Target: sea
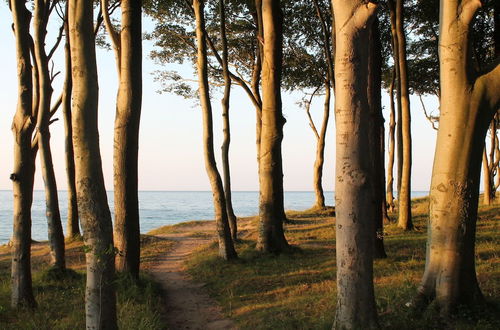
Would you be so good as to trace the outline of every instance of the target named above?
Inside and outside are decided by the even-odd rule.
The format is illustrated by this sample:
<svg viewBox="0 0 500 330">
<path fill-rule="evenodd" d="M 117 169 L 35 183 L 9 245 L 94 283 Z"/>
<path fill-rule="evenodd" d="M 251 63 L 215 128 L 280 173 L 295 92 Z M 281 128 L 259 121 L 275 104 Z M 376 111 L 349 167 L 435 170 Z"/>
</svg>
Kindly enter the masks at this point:
<svg viewBox="0 0 500 330">
<path fill-rule="evenodd" d="M 212 220 L 214 216 L 212 193 L 208 191 L 139 191 L 139 200 L 140 224 L 141 233 L 146 233 L 155 228 L 195 220 Z M 32 214 L 32 238 L 37 241 L 47 240 L 47 224 L 45 216 L 45 195 L 43 190 L 36 190 L 33 197 Z M 13 203 L 13 191 L 3 190 L 0 194 L 0 244 L 6 244 L 12 235 Z M 233 207 L 236 215 L 240 217 L 251 216 L 258 214 L 259 191 L 234 191 L 232 195 Z M 306 210 L 312 206 L 315 198 L 314 192 L 300 191 L 286 191 L 285 196 L 285 210 Z M 67 191 L 59 191 L 59 202 L 63 229 L 66 230 L 67 208 Z M 324 192 L 327 205 L 334 205 L 334 192 Z M 113 217 L 113 192 L 109 190 L 107 194 L 111 212 Z M 429 195 L 427 191 L 414 191 L 411 198 Z"/>
</svg>

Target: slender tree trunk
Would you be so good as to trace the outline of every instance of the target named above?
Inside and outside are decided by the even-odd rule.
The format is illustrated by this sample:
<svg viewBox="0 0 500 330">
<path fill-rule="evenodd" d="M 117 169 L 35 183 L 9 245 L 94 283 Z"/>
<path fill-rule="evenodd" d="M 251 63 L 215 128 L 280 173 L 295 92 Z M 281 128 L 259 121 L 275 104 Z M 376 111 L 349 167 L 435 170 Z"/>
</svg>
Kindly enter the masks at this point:
<svg viewBox="0 0 500 330">
<path fill-rule="evenodd" d="M 116 258 L 116 270 L 122 272 L 127 272 L 135 278 L 139 278 L 140 258 L 140 228 L 138 190 L 138 162 L 139 134 L 142 96 L 142 0 L 121 0 L 121 32 L 118 34 L 107 25 L 110 34 L 116 33 L 116 40 L 121 40 L 115 44 L 115 49 L 119 57 L 119 83 L 114 130 L 114 196 L 115 224 L 114 229 L 115 245 L 119 252 Z"/>
<path fill-rule="evenodd" d="M 373 216 L 373 220 L 374 250 L 373 254 L 374 258 L 383 258 L 387 257 L 384 246 L 383 228 L 385 203 L 384 156 L 384 145 L 383 133 L 384 121 L 382 113 L 381 96 L 382 66 L 381 43 L 378 24 L 378 20 L 375 18 L 375 22 L 371 25 L 369 35 L 368 83 L 369 121 L 369 136 L 371 165 L 372 187 L 373 200 L 375 204 Z"/>
<path fill-rule="evenodd" d="M 62 104 L 63 117 L 65 133 L 65 154 L 68 194 L 68 208 L 67 231 L 67 237 L 78 237 L 80 234 L 76 188 L 75 175 L 75 163 L 72 136 L 73 136 L 71 120 L 72 122 L 72 102 L 71 98 L 72 90 L 71 63 L 68 18 L 68 3 L 66 3 L 66 20 L 65 25 L 66 41 L 64 50 L 65 52 L 65 80 L 63 89 Z"/>
<path fill-rule="evenodd" d="M 260 90 L 261 77 L 262 73 L 263 45 L 262 46 L 263 34 L 262 9 L 262 0 L 255 0 L 255 4 L 256 10 L 254 17 L 255 22 L 257 27 L 256 36 L 257 47 L 256 54 L 255 62 L 252 75 L 252 80 L 251 84 L 252 92 L 255 97 L 259 102 L 260 106 L 256 108 L 256 138 L 257 158 L 259 177 L 260 175 L 261 132 L 262 128 L 262 102 Z"/>
<path fill-rule="evenodd" d="M 73 90 L 72 95 L 74 105 L 72 120 L 78 205 L 84 232 L 84 243 L 86 247 L 87 278 L 85 295 L 86 315 L 86 329 L 117 329 L 116 310 L 116 301 L 114 285 L 115 271 L 112 223 L 104 183 L 99 145 L 97 120 L 98 100 L 98 85 L 95 46 L 93 30 L 93 3 L 89 1 L 69 0 L 69 20 Z"/>
<path fill-rule="evenodd" d="M 491 205 L 492 200 L 491 191 L 491 177 L 490 173 L 491 173 L 487 155 L 486 148 L 485 148 L 483 152 L 482 160 L 483 168 L 484 191 L 483 200 L 483 204 L 486 205 Z"/>
<path fill-rule="evenodd" d="M 257 249 L 264 252 L 278 253 L 288 249 L 288 244 L 285 238 L 283 229 L 284 213 L 284 201 L 281 144 L 283 136 L 283 127 L 285 120 L 282 114 L 281 91 L 282 51 L 282 15 L 279 1 L 263 0 L 262 5 L 263 37 L 262 84 L 263 101 L 262 112 L 262 127 L 261 136 L 259 181 L 260 185 L 260 200 L 259 207 L 260 225 Z"/>
<path fill-rule="evenodd" d="M 440 57 L 441 111 L 430 193 L 430 223 L 428 227 L 428 239 L 425 272 L 420 286 L 418 290 L 417 305 L 426 304 L 435 299 L 444 317 L 448 316 L 458 304 L 476 304 L 483 299 L 476 277 L 475 264 L 475 240 L 481 161 L 487 128 L 500 104 L 500 65 L 497 63 L 492 70 L 481 75 L 476 75 L 471 68 L 468 34 L 475 12 L 482 4 L 478 1 L 468 1 L 449 0 L 441 1 L 440 26 Z"/>
<path fill-rule="evenodd" d="M 32 308 L 36 305 L 32 288 L 31 265 L 31 210 L 35 167 L 34 160 L 34 154 L 31 148 L 31 140 L 34 128 L 32 103 L 33 97 L 32 71 L 30 57 L 30 41 L 31 37 L 29 34 L 31 13 L 26 9 L 24 0 L 11 0 L 11 6 L 15 39 L 17 68 L 18 78 L 18 94 L 17 107 L 12 124 L 12 130 L 14 138 L 14 161 L 13 172 L 10 177 L 13 183 L 13 221 L 11 287 L 12 285 L 11 302 L 13 307 L 27 306 Z"/>
<path fill-rule="evenodd" d="M 227 260 L 237 258 L 232 239 L 229 225 L 222 181 L 217 169 L 213 144 L 213 127 L 212 112 L 209 93 L 208 75 L 207 64 L 206 35 L 204 16 L 204 4 L 203 0 L 193 0 L 193 5 L 196 21 L 196 32 L 198 52 L 197 57 L 197 62 L 199 85 L 199 92 L 201 105 L 203 116 L 203 133 L 205 165 L 207 173 L 212 189 L 214 204 L 215 216 L 219 245 L 219 256 Z"/>
<path fill-rule="evenodd" d="M 325 209 L 325 200 L 322 182 L 324 162 L 324 154 L 325 148 L 327 127 L 329 119 L 330 112 L 330 108 L 331 92 L 330 79 L 325 80 L 325 93 L 324 106 L 323 119 L 320 133 L 318 135 L 316 150 L 316 156 L 314 165 L 313 178 L 313 184 L 315 191 L 315 203 L 313 208 L 318 209 Z"/>
<path fill-rule="evenodd" d="M 370 107 L 368 97 L 368 74 L 369 30 L 375 14 L 376 5 L 359 0 L 333 0 L 336 36 L 335 75 L 336 85 L 335 98 L 336 126 L 336 180 L 335 184 L 336 226 L 337 306 L 334 329 L 365 329 L 378 328 L 373 282 L 373 259 L 374 231 L 373 219 L 374 209 L 380 206 L 374 203 L 372 187 L 374 178 L 371 172 L 371 165 L 369 142 Z"/>
<path fill-rule="evenodd" d="M 404 31 L 404 27 L 403 0 L 396 0 L 396 24 L 398 44 L 398 53 L 399 79 L 401 103 L 401 109 L 400 126 L 402 130 L 402 166 L 400 174 L 398 174 L 401 178 L 401 182 L 398 188 L 398 227 L 410 231 L 413 227 L 411 215 L 411 167 L 412 161 L 411 148 L 411 119 L 408 80 L 407 75 L 406 52 L 406 39 Z"/>
<path fill-rule="evenodd" d="M 396 75 L 396 65 L 393 69 L 391 83 L 389 88 L 390 106 L 389 132 L 388 153 L 387 183 L 387 188 L 386 201 L 389 211 L 394 212 L 395 208 L 394 199 L 393 188 L 394 178 L 393 174 L 395 150 L 395 130 L 396 126 L 395 117 L 394 90 L 394 86 Z"/>
<path fill-rule="evenodd" d="M 224 96 L 222 100 L 223 133 L 224 135 L 222 147 L 222 158 L 224 182 L 224 190 L 229 224 L 233 241 L 237 241 L 237 221 L 232 204 L 231 184 L 229 154 L 229 150 L 231 138 L 230 127 L 229 109 L 230 103 L 231 81 L 229 71 L 228 52 L 225 21 L 226 21 L 224 0 L 219 0 L 220 10 L 220 28 L 223 53 L 223 66 L 224 88 Z"/>
<path fill-rule="evenodd" d="M 50 134 L 49 127 L 52 91 L 53 92 L 49 70 L 49 60 L 45 51 L 45 40 L 47 25 L 47 21 L 49 16 L 47 3 L 42 0 L 36 0 L 34 14 L 34 45 L 35 65 L 37 66 L 39 87 L 38 91 L 39 99 L 37 115 L 37 138 L 38 148 L 40 155 L 41 171 L 45 187 L 46 209 L 46 214 L 48 225 L 48 234 L 50 249 L 51 263 L 54 268 L 65 269 L 65 246 L 58 201 L 57 188 L 50 146 Z"/>
</svg>

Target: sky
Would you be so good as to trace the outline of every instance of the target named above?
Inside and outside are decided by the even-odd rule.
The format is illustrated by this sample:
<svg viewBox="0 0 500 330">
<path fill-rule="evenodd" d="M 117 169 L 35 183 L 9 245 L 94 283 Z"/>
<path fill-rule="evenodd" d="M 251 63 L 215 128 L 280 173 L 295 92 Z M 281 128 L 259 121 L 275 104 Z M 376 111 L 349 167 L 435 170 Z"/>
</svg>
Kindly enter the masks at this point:
<svg viewBox="0 0 500 330">
<path fill-rule="evenodd" d="M 178 69 L 186 76 L 194 75 L 188 65 L 159 66 L 148 56 L 153 47 L 152 42 L 144 41 L 143 70 L 143 95 L 139 155 L 139 190 L 200 191 L 210 190 L 203 159 L 201 111 L 196 102 L 171 94 L 159 94 L 160 83 L 154 81 L 154 71 Z M 289 191 L 311 191 L 316 142 L 304 109 L 297 104 L 305 94 L 300 91 L 282 94 L 284 115 L 287 119 L 282 146 L 284 177 L 284 190 Z M 17 81 L 14 40 L 11 28 L 12 18 L 7 5 L 2 1 L 0 7 L 0 190 L 8 190 L 12 188 L 9 176 L 13 167 L 13 138 L 10 129 L 17 102 Z M 236 191 L 258 191 L 258 183 L 255 140 L 255 110 L 239 86 L 233 86 L 231 100 L 231 121 L 232 139 L 230 153 L 232 188 Z M 99 129 L 101 153 L 106 189 L 113 190 L 112 158 L 113 128 L 117 87 L 116 67 L 112 51 L 97 49 L 99 84 Z M 413 150 L 412 190 L 429 191 L 436 134 L 424 116 L 419 99 L 411 97 Z M 54 117 L 61 119 L 51 125 L 51 144 L 58 189 L 65 190 L 67 186 L 66 181 L 64 157 L 64 130 L 61 112 Z M 327 135 L 323 183 L 324 189 L 330 191 L 334 190 L 335 160 L 335 124 L 331 115 Z M 212 97 L 214 123 L 215 149 L 219 171 L 222 171 L 220 159 L 220 147 L 222 140 L 222 126 L 220 100 L 223 95 L 215 90 Z M 323 101 L 317 97 L 310 108 L 317 125 L 321 125 Z M 60 95 L 64 73 L 55 78 L 53 101 Z M 53 58 L 56 71 L 63 63 L 62 46 Z M 388 123 L 388 95 L 383 93 L 384 117 Z M 437 109 L 437 103 L 434 98 L 425 98 L 427 109 Z M 36 172 L 35 189 L 43 189 L 43 182 L 39 171 Z M 144 32 L 152 31 L 152 23 L 145 17 Z M 48 48 L 55 35 L 55 27 L 50 27 Z"/>
</svg>

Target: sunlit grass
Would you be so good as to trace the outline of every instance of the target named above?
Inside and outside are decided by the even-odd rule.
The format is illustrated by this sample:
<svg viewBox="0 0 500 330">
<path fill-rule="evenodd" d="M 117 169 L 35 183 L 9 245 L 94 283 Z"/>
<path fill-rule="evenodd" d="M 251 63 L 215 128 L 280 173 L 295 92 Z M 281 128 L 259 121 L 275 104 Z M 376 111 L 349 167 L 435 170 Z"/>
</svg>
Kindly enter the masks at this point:
<svg viewBox="0 0 500 330">
<path fill-rule="evenodd" d="M 218 258 L 215 244 L 209 249 L 198 251 L 188 262 L 188 270 L 196 280 L 204 283 L 212 296 L 220 302 L 226 314 L 234 319 L 242 329 L 331 329 L 334 319 L 336 301 L 334 219 L 327 214 L 315 214 L 313 209 L 303 212 L 291 212 L 287 214 L 290 221 L 285 226 L 288 241 L 301 249 L 290 254 L 274 255 L 264 255 L 255 251 L 256 218 L 252 218 L 244 238 L 237 246 L 240 259 L 229 263 Z M 378 313 L 382 328 L 393 329 L 421 329 L 444 328 L 432 307 L 424 313 L 419 315 L 406 305 L 414 298 L 425 264 L 426 229 L 428 216 L 428 198 L 415 199 L 412 208 L 416 230 L 411 232 L 403 232 L 394 222 L 385 226 L 385 246 L 388 258 L 374 261 L 374 279 Z M 480 207 L 476 248 L 478 278 L 482 289 L 491 306 L 481 311 L 459 313 L 460 317 L 453 321 L 453 329 L 500 329 L 500 249 L 499 234 L 500 206 Z M 397 216 L 391 213 L 393 219 Z"/>
</svg>

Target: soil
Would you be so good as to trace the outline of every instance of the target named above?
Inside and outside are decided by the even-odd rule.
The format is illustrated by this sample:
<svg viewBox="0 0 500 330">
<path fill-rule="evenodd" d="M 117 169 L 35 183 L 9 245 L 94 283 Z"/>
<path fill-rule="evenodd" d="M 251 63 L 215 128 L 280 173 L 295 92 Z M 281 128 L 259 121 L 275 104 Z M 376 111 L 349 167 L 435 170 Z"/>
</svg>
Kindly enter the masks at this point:
<svg viewBox="0 0 500 330">
<path fill-rule="evenodd" d="M 204 289 L 203 284 L 194 282 L 185 269 L 184 263 L 192 252 L 204 247 L 213 242 L 210 237 L 214 237 L 215 225 L 213 220 L 204 224 L 194 224 L 190 226 L 182 226 L 173 233 L 157 235 L 176 242 L 174 247 L 158 258 L 156 262 L 147 270 L 163 287 L 165 297 L 165 318 L 169 329 L 237 329 L 235 323 L 223 315 L 217 302 L 210 298 Z"/>
</svg>

